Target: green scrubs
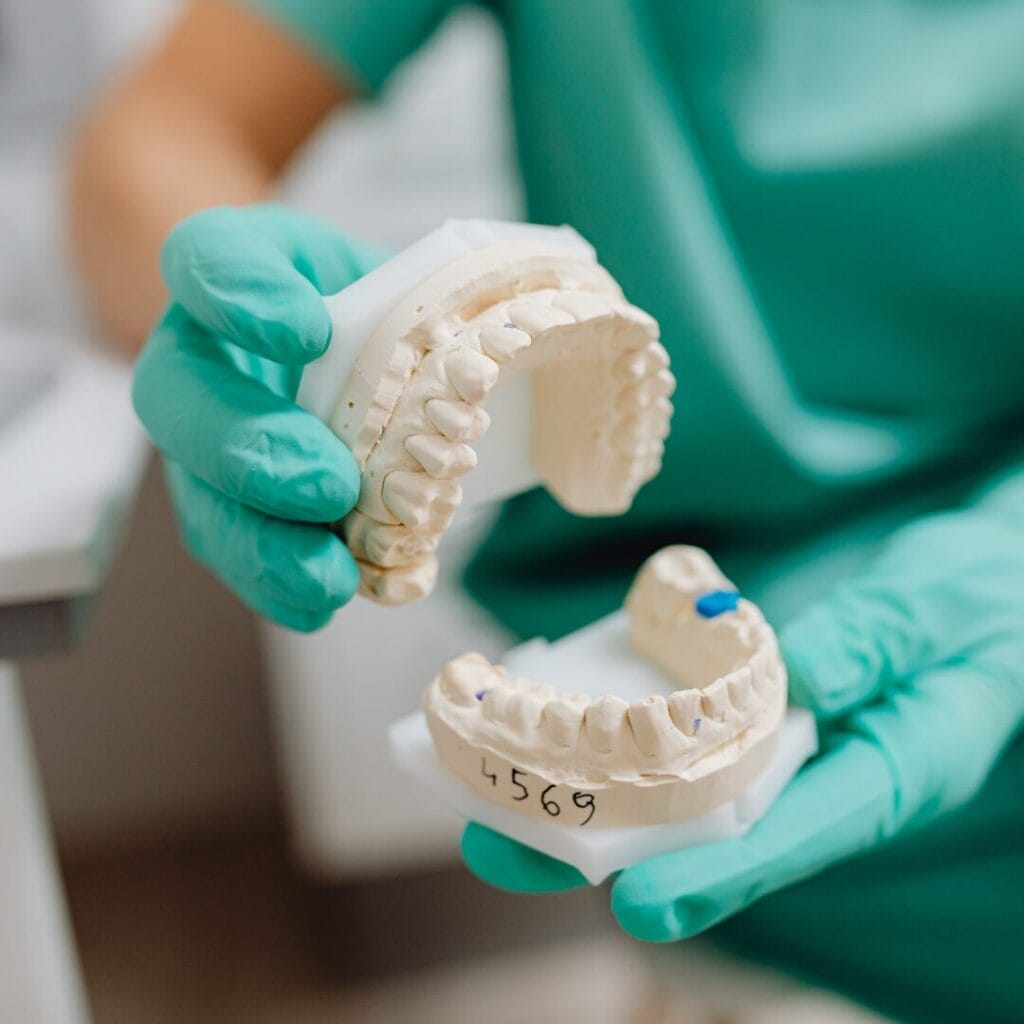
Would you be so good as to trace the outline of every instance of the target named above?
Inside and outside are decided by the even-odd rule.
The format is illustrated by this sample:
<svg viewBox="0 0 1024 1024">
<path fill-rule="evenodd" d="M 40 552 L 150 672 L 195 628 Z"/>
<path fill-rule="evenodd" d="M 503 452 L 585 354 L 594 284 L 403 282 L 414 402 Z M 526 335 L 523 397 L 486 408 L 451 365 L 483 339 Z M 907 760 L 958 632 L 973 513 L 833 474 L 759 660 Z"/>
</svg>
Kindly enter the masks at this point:
<svg viewBox="0 0 1024 1024">
<path fill-rule="evenodd" d="M 917 3 L 873 0 L 498 0 L 491 4 L 507 40 L 516 137 L 530 220 L 574 225 L 591 241 L 630 299 L 657 316 L 680 383 L 662 475 L 646 487 L 626 518 L 577 520 L 539 491 L 510 502 L 467 575 L 478 599 L 524 636 L 564 633 L 617 606 L 642 557 L 668 541 L 703 543 L 778 624 L 864 561 L 890 529 L 922 511 L 957 503 L 1024 439 L 1024 3 L 1003 0 Z M 1018 742 L 972 805 L 926 830 L 765 900 L 718 933 L 912 1021 L 1024 1021 L 1024 750 Z M 372 94 L 456 4 L 441 0 L 247 0 L 296 34 L 350 81 Z"/>
</svg>

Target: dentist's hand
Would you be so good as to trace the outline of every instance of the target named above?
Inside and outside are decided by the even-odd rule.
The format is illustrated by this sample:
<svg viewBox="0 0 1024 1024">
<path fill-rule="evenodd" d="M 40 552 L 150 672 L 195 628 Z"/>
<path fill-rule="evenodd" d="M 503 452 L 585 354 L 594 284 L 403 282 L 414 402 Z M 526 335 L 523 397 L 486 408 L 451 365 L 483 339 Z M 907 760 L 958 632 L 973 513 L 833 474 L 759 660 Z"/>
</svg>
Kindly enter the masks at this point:
<svg viewBox="0 0 1024 1024">
<path fill-rule="evenodd" d="M 349 451 L 324 423 L 293 404 L 304 364 L 319 356 L 331 341 L 331 322 L 321 297 L 340 290 L 378 263 L 380 257 L 315 220 L 274 204 L 245 208 L 213 208 L 186 219 L 166 238 L 160 265 L 171 294 L 171 305 L 149 338 L 136 367 L 133 394 L 136 411 L 166 460 L 166 474 L 184 544 L 255 611 L 281 624 L 303 631 L 320 628 L 356 591 L 359 571 L 341 540 L 326 527 L 352 509 L 359 491 L 359 471 Z"/>
<path fill-rule="evenodd" d="M 811 608 L 781 635 L 793 699 L 814 709 L 822 721 L 823 753 L 806 767 L 747 836 L 661 856 L 622 871 L 612 888 L 612 908 L 624 930 L 643 940 L 670 941 L 688 937 L 737 912 L 763 896 L 861 852 L 970 799 L 1021 726 L 1024 715 L 1024 523 L 981 510 L 927 519 L 898 533 L 868 573 L 839 587 L 829 600 Z M 463 853 L 470 868 L 484 880 L 513 891 L 546 891 L 586 884 L 574 869 L 471 823 L 463 838 Z"/>
</svg>

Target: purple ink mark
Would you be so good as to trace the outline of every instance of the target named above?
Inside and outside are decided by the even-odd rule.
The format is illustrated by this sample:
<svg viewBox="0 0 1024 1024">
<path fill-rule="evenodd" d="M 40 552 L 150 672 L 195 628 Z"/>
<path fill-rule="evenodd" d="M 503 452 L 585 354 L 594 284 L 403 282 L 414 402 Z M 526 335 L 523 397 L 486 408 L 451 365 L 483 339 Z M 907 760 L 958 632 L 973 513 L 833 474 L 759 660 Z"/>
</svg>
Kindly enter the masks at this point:
<svg viewBox="0 0 1024 1024">
<path fill-rule="evenodd" d="M 516 324 L 509 322 L 507 322 L 502 325 L 506 328 L 513 329 L 517 329 L 517 325 L 514 325 Z"/>
<path fill-rule="evenodd" d="M 702 719 L 699 717 L 694 719 L 693 727 L 695 733 L 700 731 Z"/>
<path fill-rule="evenodd" d="M 489 691 L 485 689 L 476 692 L 475 696 L 478 701 L 482 701 Z"/>
</svg>

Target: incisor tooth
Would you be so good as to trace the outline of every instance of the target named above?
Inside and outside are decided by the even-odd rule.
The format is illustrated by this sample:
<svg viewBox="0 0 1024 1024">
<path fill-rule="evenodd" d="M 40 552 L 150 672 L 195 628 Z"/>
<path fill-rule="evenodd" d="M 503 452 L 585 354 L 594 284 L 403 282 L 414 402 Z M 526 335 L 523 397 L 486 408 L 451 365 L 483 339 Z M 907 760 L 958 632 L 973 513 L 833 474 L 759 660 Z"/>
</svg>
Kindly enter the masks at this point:
<svg viewBox="0 0 1024 1024">
<path fill-rule="evenodd" d="M 506 324 L 502 326 L 487 327 L 481 331 L 480 338 L 481 346 L 488 356 L 499 362 L 506 362 L 531 344 L 531 339 L 529 335 L 512 324 Z"/>
<path fill-rule="evenodd" d="M 413 435 L 405 439 L 405 448 L 420 464 L 427 473 L 436 478 L 448 479 L 463 475 L 477 465 L 477 454 L 469 445 L 451 442 L 437 435 Z"/>
<path fill-rule="evenodd" d="M 467 401 L 475 404 L 481 402 L 493 387 L 498 378 L 499 370 L 497 363 L 485 355 L 472 348 L 463 348 L 446 358 L 445 371 L 452 385 L 461 397 Z"/>
<path fill-rule="evenodd" d="M 461 501 L 462 493 L 457 481 L 435 479 L 424 473 L 418 473 L 405 470 L 395 470 L 387 475 L 382 488 L 382 498 L 387 508 L 405 525 L 413 529 L 420 530 L 428 527 L 435 531 L 447 529 Z"/>
<path fill-rule="evenodd" d="M 435 398 L 425 403 L 424 410 L 426 417 L 437 430 L 447 439 L 454 442 L 474 442 L 485 434 L 490 424 L 490 415 L 482 408 L 465 402 Z"/>
</svg>

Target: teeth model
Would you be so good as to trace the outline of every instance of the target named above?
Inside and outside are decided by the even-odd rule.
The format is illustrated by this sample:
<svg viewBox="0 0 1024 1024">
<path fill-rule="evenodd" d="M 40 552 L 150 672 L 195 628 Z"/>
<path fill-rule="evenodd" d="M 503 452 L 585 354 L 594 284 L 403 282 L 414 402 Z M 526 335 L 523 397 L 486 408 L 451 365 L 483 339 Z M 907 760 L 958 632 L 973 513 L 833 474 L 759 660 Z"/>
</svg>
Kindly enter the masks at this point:
<svg viewBox="0 0 1024 1024">
<path fill-rule="evenodd" d="M 654 319 L 625 300 L 620 289 L 580 239 L 572 248 L 547 236 L 565 229 L 535 229 L 533 237 L 518 237 L 469 251 L 427 274 L 380 322 L 361 351 L 326 419 L 351 449 L 361 469 L 361 491 L 356 508 L 342 523 L 344 539 L 361 565 L 361 592 L 382 604 L 398 604 L 424 597 L 433 587 L 437 571 L 435 551 L 463 498 L 459 479 L 478 463 L 474 446 L 488 431 L 487 395 L 517 375 L 530 374 L 530 422 L 505 426 L 530 433 L 530 459 L 537 476 L 566 508 L 583 515 L 613 515 L 627 511 L 637 490 L 658 473 L 672 409 L 669 399 L 675 385 Z"/>
<path fill-rule="evenodd" d="M 624 604 L 629 638 L 623 637 L 624 677 L 629 675 L 630 657 L 637 673 L 652 671 L 664 680 L 664 691 L 630 703 L 614 694 L 563 693 L 550 684 L 519 678 L 475 653 L 449 662 L 427 688 L 422 700 L 434 746 L 447 770 L 491 800 L 561 825 L 628 826 L 674 822 L 696 817 L 740 795 L 763 770 L 772 756 L 787 703 L 787 678 L 774 633 L 754 604 L 742 598 L 704 551 L 679 545 L 661 550 L 642 567 Z M 577 634 L 580 647 L 597 642 L 616 615 Z"/>
</svg>

